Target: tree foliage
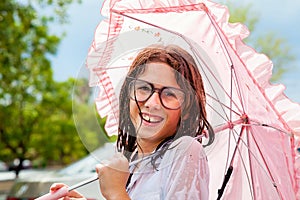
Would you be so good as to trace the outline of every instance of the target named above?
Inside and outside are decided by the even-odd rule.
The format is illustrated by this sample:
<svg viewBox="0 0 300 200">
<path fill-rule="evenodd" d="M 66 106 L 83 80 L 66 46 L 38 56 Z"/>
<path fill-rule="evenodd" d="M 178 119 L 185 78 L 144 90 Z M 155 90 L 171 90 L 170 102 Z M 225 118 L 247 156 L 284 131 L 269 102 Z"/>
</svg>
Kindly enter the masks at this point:
<svg viewBox="0 0 300 200">
<path fill-rule="evenodd" d="M 84 155 L 86 152 L 77 134 L 72 117 L 72 90 L 74 79 L 59 83 L 54 81 L 50 62 L 48 56 L 54 55 L 61 40 L 60 36 L 54 34 L 50 34 L 48 29 L 49 23 L 56 21 L 51 17 L 47 17 L 39 14 L 36 9 L 37 5 L 41 6 L 53 6 L 58 12 L 57 18 L 59 22 L 65 21 L 66 17 L 65 10 L 73 1 L 51 0 L 42 0 L 36 5 L 32 5 L 30 0 L 26 3 L 20 1 L 10 0 L 2 0 L 0 3 L 0 61 L 1 65 L 0 78 L 0 159 L 7 161 L 11 160 L 15 158 L 19 158 L 21 162 L 25 159 L 30 159 L 46 164 L 50 162 L 67 163 Z"/>
</svg>

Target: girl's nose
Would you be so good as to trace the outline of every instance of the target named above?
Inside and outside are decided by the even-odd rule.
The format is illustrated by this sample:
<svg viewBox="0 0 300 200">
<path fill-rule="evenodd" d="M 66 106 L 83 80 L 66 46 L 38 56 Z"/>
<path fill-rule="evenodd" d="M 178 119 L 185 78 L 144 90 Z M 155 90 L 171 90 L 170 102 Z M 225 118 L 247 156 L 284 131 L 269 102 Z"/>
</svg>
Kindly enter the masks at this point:
<svg viewBox="0 0 300 200">
<path fill-rule="evenodd" d="M 146 101 L 144 105 L 147 107 L 152 108 L 152 107 L 159 108 L 162 106 L 160 100 L 159 94 L 158 92 L 154 92 L 147 101 Z"/>
</svg>

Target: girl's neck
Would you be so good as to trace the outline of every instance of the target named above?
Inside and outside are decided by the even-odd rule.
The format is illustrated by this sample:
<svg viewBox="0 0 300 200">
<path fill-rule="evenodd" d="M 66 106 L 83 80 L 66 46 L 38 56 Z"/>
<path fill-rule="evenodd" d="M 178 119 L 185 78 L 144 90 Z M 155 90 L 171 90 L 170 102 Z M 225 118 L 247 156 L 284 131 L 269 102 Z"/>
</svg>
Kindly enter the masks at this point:
<svg viewBox="0 0 300 200">
<path fill-rule="evenodd" d="M 139 157 L 140 155 L 143 156 L 148 155 L 154 152 L 157 147 L 160 143 L 158 142 L 154 143 L 148 142 L 150 141 L 146 141 L 143 139 L 137 138 L 137 144 L 138 142 L 137 148 Z"/>
<path fill-rule="evenodd" d="M 154 152 L 156 148 L 146 148 L 138 145 L 137 154 L 138 154 L 138 158 L 139 158 L 149 155 Z"/>
<path fill-rule="evenodd" d="M 155 152 L 157 148 L 161 145 L 163 145 L 167 142 L 173 139 L 174 137 L 175 136 L 171 136 L 169 137 L 164 139 L 164 140 L 154 143 L 151 143 L 148 139 L 147 141 L 143 139 L 139 138 L 137 138 L 137 150 L 138 156 L 139 158 L 145 156 L 146 156 Z"/>
</svg>

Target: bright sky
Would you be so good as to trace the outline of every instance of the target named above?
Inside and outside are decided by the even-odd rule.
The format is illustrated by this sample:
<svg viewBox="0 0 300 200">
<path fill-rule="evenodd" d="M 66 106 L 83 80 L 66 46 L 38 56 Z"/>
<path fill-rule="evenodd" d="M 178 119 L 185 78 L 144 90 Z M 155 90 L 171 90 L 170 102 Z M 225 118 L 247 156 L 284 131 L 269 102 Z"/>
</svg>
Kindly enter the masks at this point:
<svg viewBox="0 0 300 200">
<path fill-rule="evenodd" d="M 67 34 L 66 38 L 62 41 L 57 54 L 52 60 L 53 62 L 54 78 L 59 81 L 63 81 L 70 77 L 76 77 L 79 69 L 83 64 L 94 35 L 94 31 L 97 25 L 101 21 L 100 11 L 102 0 L 83 0 L 83 4 L 73 4 L 69 11 L 70 17 L 70 24 L 63 26 L 52 27 L 53 32 L 63 29 Z M 300 102 L 300 92 L 299 94 L 300 84 L 299 78 L 300 76 L 300 41 L 298 37 L 300 30 L 299 24 L 300 16 L 299 10 L 300 8 L 300 1 L 290 0 L 285 0 L 284 2 L 277 0 L 231 0 L 232 2 L 247 3 L 251 3 L 253 6 L 253 10 L 260 14 L 259 23 L 256 32 L 272 31 L 278 36 L 286 39 L 294 54 L 297 58 L 296 65 L 297 68 L 291 70 L 286 74 L 281 82 L 287 87 L 285 92 L 288 97 L 297 102 Z M 218 2 L 222 2 L 222 0 L 218 0 Z"/>
</svg>

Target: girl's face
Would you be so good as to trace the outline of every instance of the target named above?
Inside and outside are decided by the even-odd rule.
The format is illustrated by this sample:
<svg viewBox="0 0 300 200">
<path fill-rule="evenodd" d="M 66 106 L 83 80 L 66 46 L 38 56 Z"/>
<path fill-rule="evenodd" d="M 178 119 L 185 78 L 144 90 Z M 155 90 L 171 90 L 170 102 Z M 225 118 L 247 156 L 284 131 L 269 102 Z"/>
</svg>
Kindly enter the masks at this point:
<svg viewBox="0 0 300 200">
<path fill-rule="evenodd" d="M 139 145 L 142 149 L 144 153 L 149 153 L 155 150 L 156 147 L 166 138 L 173 135 L 176 132 L 181 113 L 181 108 L 174 110 L 168 109 L 163 106 L 159 96 L 159 92 L 154 92 L 150 98 L 143 102 L 138 103 L 140 110 L 140 112 L 135 100 L 130 98 L 130 114 L 131 120 L 136 129 L 137 135 L 137 141 Z M 151 62 L 146 65 L 145 70 L 142 74 L 137 77 L 139 80 L 143 80 L 153 84 L 154 88 L 159 89 L 165 87 L 180 88 L 176 81 L 174 71 L 170 66 L 165 63 L 159 62 Z"/>
</svg>

